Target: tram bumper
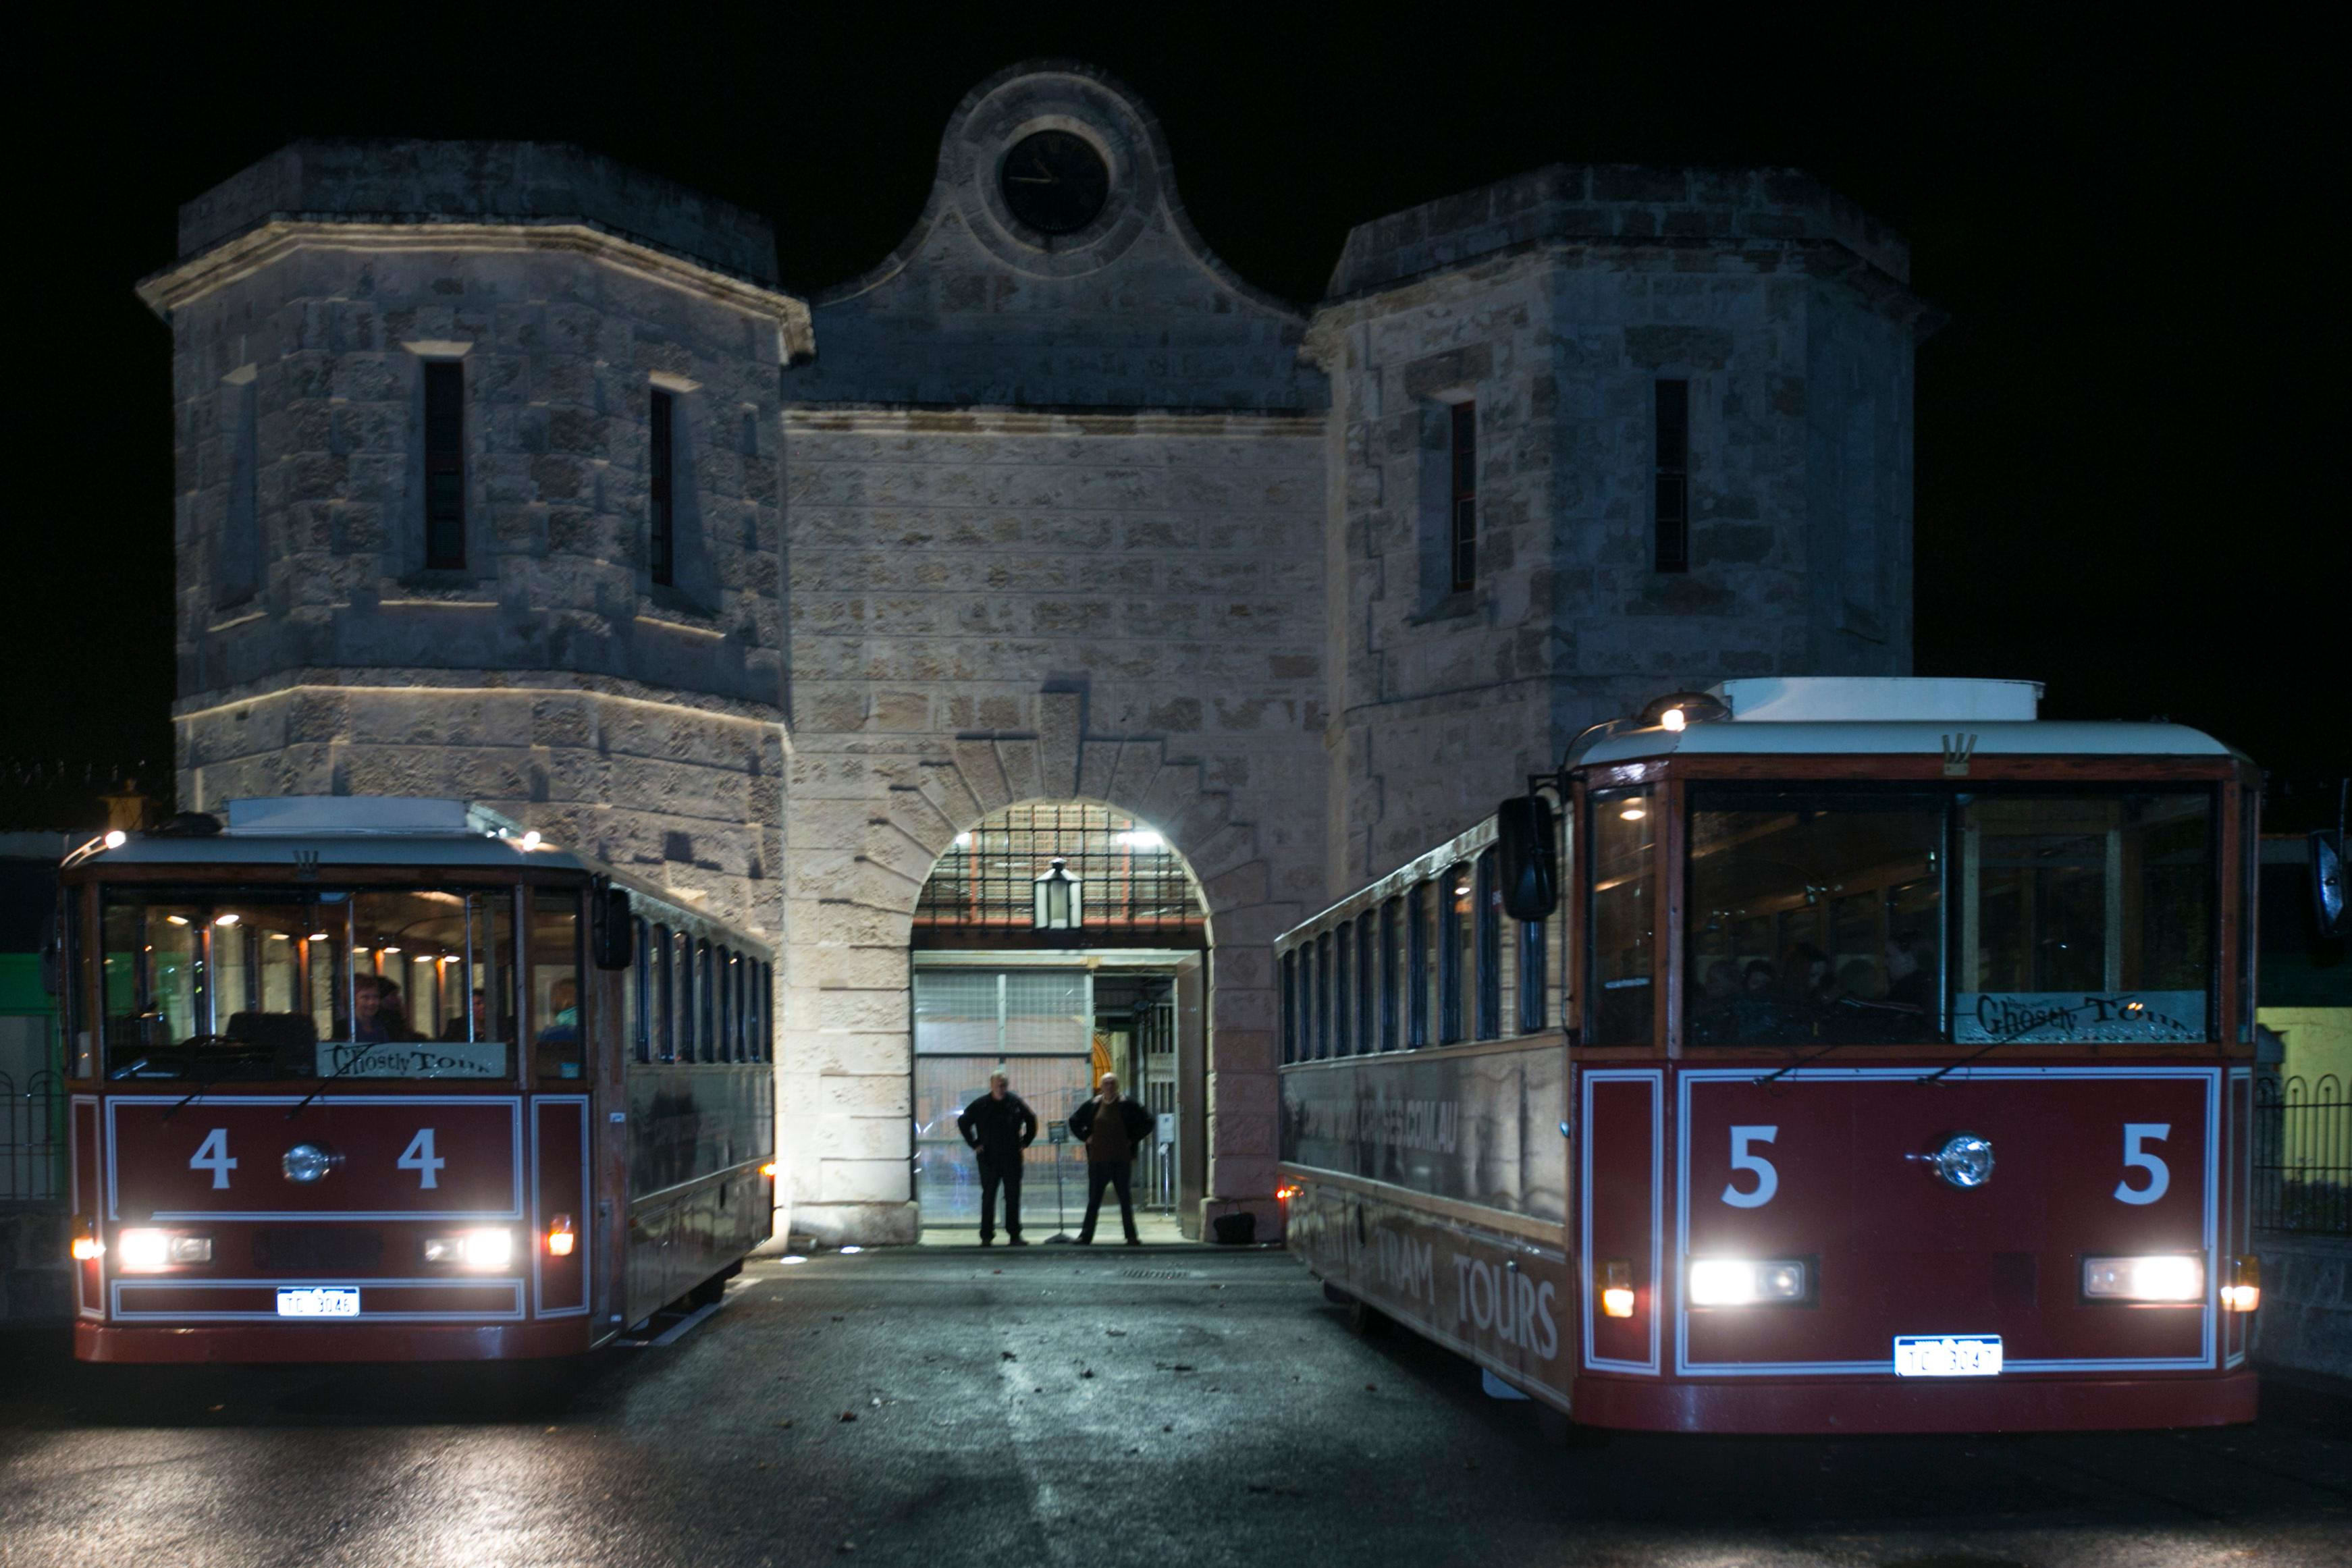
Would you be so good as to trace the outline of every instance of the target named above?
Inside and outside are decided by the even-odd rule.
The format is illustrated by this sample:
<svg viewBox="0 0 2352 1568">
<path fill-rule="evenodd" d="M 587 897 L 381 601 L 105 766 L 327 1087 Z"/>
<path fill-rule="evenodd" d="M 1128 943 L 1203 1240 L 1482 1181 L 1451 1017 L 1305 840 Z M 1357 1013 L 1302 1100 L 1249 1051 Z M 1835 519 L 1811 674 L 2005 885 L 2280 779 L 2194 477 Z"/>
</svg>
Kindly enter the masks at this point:
<svg viewBox="0 0 2352 1568">
<path fill-rule="evenodd" d="M 1618 1429 L 1765 1435 L 1914 1434 L 2186 1427 L 2251 1422 L 2256 1415 L 2258 1378 L 2251 1369 L 2221 1375 L 2171 1378 L 2066 1379 L 2034 1376 L 1928 1382 L 1889 1377 L 1850 1382 L 1651 1381 L 1587 1376 L 1577 1381 L 1574 1416 L 1584 1424 Z"/>
<path fill-rule="evenodd" d="M 84 1320 L 74 1326 L 76 1358 L 95 1363 L 139 1364 L 393 1362 L 458 1362 L 552 1358 L 583 1354 L 593 1347 L 585 1318 L 577 1317 L 549 1322 L 498 1323 L 306 1323 L 294 1333 L 276 1323 L 117 1325 Z"/>
</svg>

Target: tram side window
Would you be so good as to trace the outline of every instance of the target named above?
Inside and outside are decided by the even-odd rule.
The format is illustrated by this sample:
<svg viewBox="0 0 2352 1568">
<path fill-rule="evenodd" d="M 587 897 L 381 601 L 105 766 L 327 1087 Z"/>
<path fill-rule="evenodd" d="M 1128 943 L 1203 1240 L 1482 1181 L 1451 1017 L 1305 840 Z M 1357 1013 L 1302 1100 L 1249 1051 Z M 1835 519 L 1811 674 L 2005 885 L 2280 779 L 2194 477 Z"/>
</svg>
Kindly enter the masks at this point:
<svg viewBox="0 0 2352 1568">
<path fill-rule="evenodd" d="M 1990 792 L 1963 798 L 1960 813 L 1961 898 L 1953 1021 L 1957 1040 L 2205 1040 L 2216 933 L 2211 796 L 2202 790 L 2026 796 Z"/>
<path fill-rule="evenodd" d="M 1541 920 L 1515 924 L 1517 977 L 1517 1008 L 1516 1032 L 1524 1036 L 1548 1028 L 1547 923 Z"/>
<path fill-rule="evenodd" d="M 695 1016 L 699 1060 L 707 1063 L 716 1060 L 714 1019 L 715 990 L 711 944 L 706 939 L 700 939 L 696 944 L 695 957 L 698 995 L 698 1009 Z"/>
<path fill-rule="evenodd" d="M 1418 1049 L 1430 1043 L 1434 976 L 1431 959 L 1431 903 L 1433 883 L 1416 884 L 1407 894 L 1408 998 L 1409 1007 L 1407 1047 Z"/>
<path fill-rule="evenodd" d="M 697 1044 L 694 1025 L 696 1007 L 693 940 L 689 933 L 679 931 L 673 937 L 673 967 L 676 977 L 675 1013 L 672 1021 L 675 1061 L 692 1063 L 697 1058 Z"/>
<path fill-rule="evenodd" d="M 1333 1009 L 1332 1055 L 1344 1056 L 1351 1054 L 1353 1044 L 1351 1023 L 1351 974 L 1352 930 L 1350 925 L 1343 922 L 1329 938 L 1334 967 L 1331 981 Z"/>
<path fill-rule="evenodd" d="M 651 1025 L 655 1059 L 665 1063 L 676 1060 L 674 1024 L 674 998 L 675 989 L 672 935 L 666 924 L 655 924 L 652 937 L 653 998 L 651 1009 Z"/>
<path fill-rule="evenodd" d="M 581 1003 L 580 900 L 576 891 L 541 888 L 530 892 L 531 923 L 528 953 L 530 970 L 529 1000 L 531 1013 L 536 1075 L 541 1078 L 579 1079 L 583 1073 L 584 1037 Z"/>
<path fill-rule="evenodd" d="M 1380 1050 L 1386 1052 L 1401 1048 L 1401 997 L 1402 975 L 1404 970 L 1402 899 L 1391 898 L 1382 905 L 1381 916 L 1381 949 Z"/>
<path fill-rule="evenodd" d="M 1298 955 L 1295 949 L 1281 956 L 1281 989 L 1280 1003 L 1281 1060 L 1286 1064 L 1297 1061 L 1298 1021 L 1297 972 Z"/>
<path fill-rule="evenodd" d="M 1465 1027 L 1465 989 L 1473 965 L 1472 873 L 1469 866 L 1462 863 L 1447 870 L 1439 889 L 1442 904 L 1440 957 L 1439 1043 L 1454 1043 L 1468 1038 Z"/>
<path fill-rule="evenodd" d="M 1357 985 L 1357 1052 L 1369 1055 L 1379 1049 L 1375 1021 L 1376 969 L 1379 948 L 1374 914 L 1368 910 L 1356 921 L 1357 937 L 1356 967 Z"/>
<path fill-rule="evenodd" d="M 1941 1038 L 1943 929 L 1940 890 L 1945 806 L 1938 795 L 1895 791 L 1695 785 L 1690 796 L 1688 936 L 1685 963 L 1686 1039 L 1693 1045 L 1825 1041 L 1920 1042 Z"/>
<path fill-rule="evenodd" d="M 632 1007 L 631 1033 L 635 1060 L 641 1063 L 652 1061 L 650 1012 L 652 960 L 648 923 L 640 916 L 634 921 L 635 958 L 630 979 L 630 991 Z"/>
<path fill-rule="evenodd" d="M 773 986 L 772 965 L 763 963 L 761 967 L 759 979 L 759 1013 L 761 1049 L 761 1060 L 772 1060 L 774 1048 L 773 1019 Z"/>
<path fill-rule="evenodd" d="M 1328 933 L 1317 938 L 1315 952 L 1316 1039 L 1315 1056 L 1319 1060 L 1330 1057 L 1331 988 L 1331 944 Z"/>
<path fill-rule="evenodd" d="M 1484 1040 L 1502 1036 L 1502 998 L 1504 990 L 1501 898 L 1496 850 L 1489 849 L 1477 857 L 1472 886 L 1475 899 L 1475 1037 Z"/>
<path fill-rule="evenodd" d="M 1647 788 L 1595 794 L 1591 806 L 1592 876 L 1588 928 L 1592 977 L 1585 1040 L 1592 1045 L 1646 1045 L 1651 1043 L 1655 1000 L 1653 981 L 1655 944 L 1654 832 L 1651 791 Z"/>
</svg>

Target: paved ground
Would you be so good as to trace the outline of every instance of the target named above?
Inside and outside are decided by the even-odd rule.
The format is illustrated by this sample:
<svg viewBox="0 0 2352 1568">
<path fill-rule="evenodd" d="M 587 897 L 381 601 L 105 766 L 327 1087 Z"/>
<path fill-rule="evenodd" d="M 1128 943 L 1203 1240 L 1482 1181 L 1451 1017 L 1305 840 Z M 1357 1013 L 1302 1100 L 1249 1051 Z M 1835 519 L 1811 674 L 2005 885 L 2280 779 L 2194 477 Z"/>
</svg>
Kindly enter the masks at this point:
<svg viewBox="0 0 2352 1568">
<path fill-rule="evenodd" d="M 474 1369 L 98 1369 L 60 1364 L 56 1335 L 0 1338 L 0 1562 L 15 1564 L 457 1564 L 1118 1563 L 1832 1564 L 1980 1568 L 2007 1564 L 2340 1564 L 2352 1560 L 2352 1433 L 2340 1398 L 2273 1388 L 2259 1426 L 2224 1431 L 1981 1439 L 1701 1439 L 1619 1436 L 1595 1448 L 1547 1446 L 1528 1406 L 1488 1401 L 1465 1364 L 1412 1339 L 1358 1340 L 1283 1255 L 1035 1247 L 1016 1254 L 914 1249 L 756 1266 L 716 1313 L 669 1346 L 610 1353 L 553 1393 Z"/>
</svg>

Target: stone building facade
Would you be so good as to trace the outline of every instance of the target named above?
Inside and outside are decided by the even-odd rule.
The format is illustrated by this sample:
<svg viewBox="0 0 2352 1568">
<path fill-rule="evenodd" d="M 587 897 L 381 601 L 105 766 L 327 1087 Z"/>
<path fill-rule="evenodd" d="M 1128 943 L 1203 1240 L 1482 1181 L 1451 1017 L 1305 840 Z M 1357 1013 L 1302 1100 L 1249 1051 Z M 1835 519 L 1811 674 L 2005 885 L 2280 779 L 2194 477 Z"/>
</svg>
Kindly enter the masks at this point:
<svg viewBox="0 0 2352 1568">
<path fill-rule="evenodd" d="M 1911 348 L 1924 326 L 1901 242 L 1801 175 L 1554 168 L 1362 225 L 1311 310 L 1265 296 L 1218 262 L 1184 215 L 1163 136 L 1135 95 L 1090 68 L 1047 63 L 984 81 L 950 117 L 931 194 L 905 243 L 865 276 L 803 299 L 779 287 L 772 236 L 761 219 L 571 148 L 533 144 L 296 143 L 183 209 L 181 261 L 141 287 L 174 332 L 182 792 L 187 806 L 278 791 L 467 795 L 772 935 L 782 951 L 778 1106 L 792 1228 L 845 1240 L 910 1238 L 909 930 L 919 894 L 940 852 L 993 808 L 1024 800 L 1094 800 L 1158 826 L 1192 871 L 1213 945 L 1205 1037 L 1206 1205 L 1267 1207 L 1275 1177 L 1273 936 L 1349 887 L 1477 819 L 1583 726 L 1666 690 L 1738 674 L 1908 670 Z M 458 362 L 466 394 L 463 564 L 428 562 L 425 366 Z M 1662 378 L 1688 386 L 1688 570 L 1654 570 L 1652 392 Z M 1440 581 L 1460 477 L 1446 462 L 1459 403 L 1475 410 L 1475 580 Z M 655 581 L 648 526 L 653 393 L 677 411 L 670 582 Z"/>
</svg>

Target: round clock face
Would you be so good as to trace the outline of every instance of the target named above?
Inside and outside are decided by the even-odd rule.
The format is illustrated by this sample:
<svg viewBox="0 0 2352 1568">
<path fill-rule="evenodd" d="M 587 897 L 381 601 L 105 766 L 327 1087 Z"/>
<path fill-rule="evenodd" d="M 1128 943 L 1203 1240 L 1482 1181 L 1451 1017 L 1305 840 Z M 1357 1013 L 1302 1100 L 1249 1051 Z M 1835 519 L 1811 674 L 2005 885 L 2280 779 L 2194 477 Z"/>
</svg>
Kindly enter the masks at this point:
<svg viewBox="0 0 2352 1568">
<path fill-rule="evenodd" d="M 1063 131 L 1043 131 L 1024 138 L 1007 152 L 998 171 L 1002 191 L 1012 214 L 1029 228 L 1047 235 L 1066 235 L 1086 227 L 1099 214 L 1108 198 L 1109 172 L 1101 155 L 1085 139 Z"/>
</svg>

